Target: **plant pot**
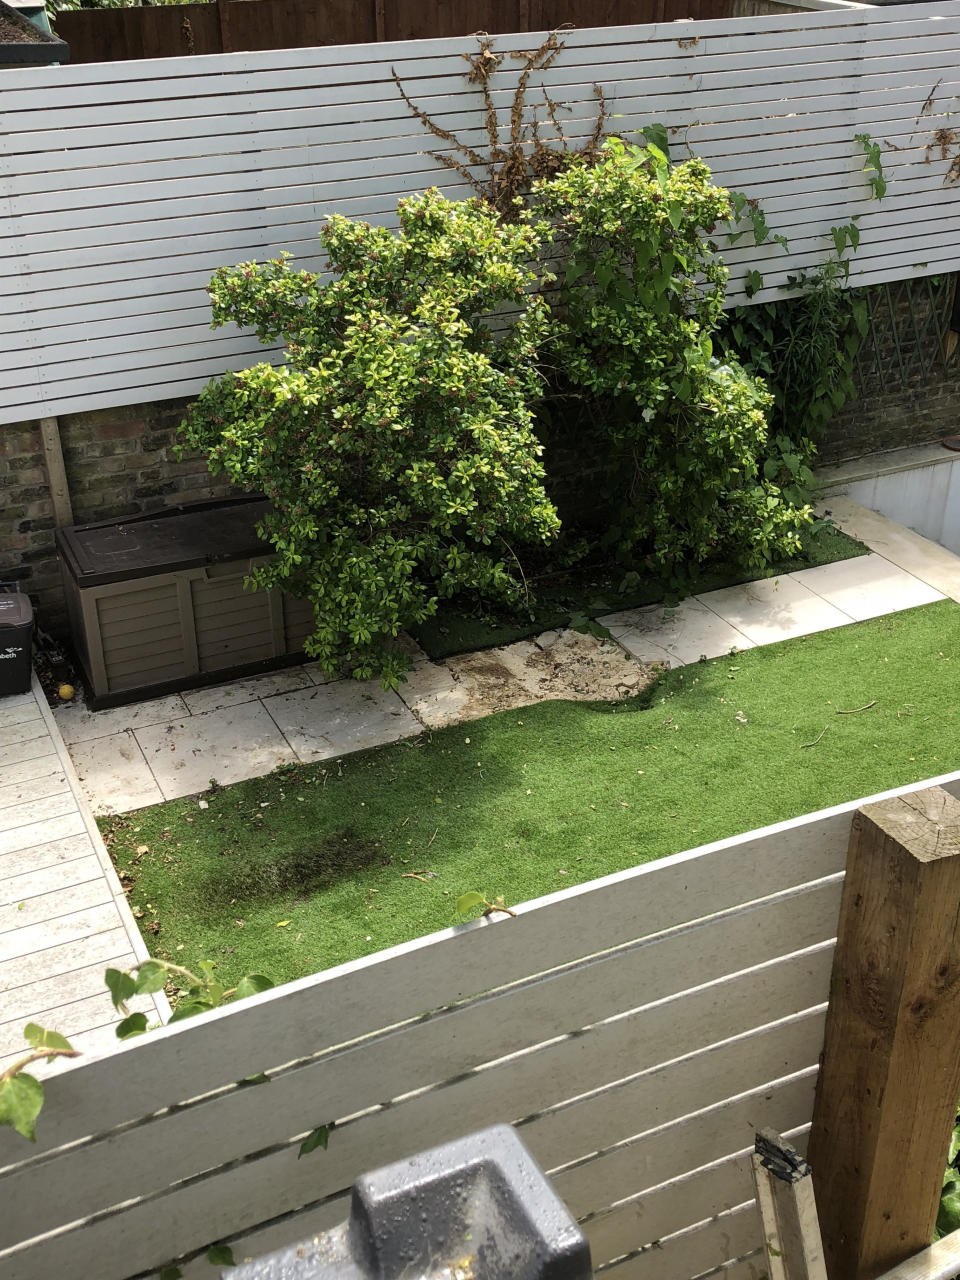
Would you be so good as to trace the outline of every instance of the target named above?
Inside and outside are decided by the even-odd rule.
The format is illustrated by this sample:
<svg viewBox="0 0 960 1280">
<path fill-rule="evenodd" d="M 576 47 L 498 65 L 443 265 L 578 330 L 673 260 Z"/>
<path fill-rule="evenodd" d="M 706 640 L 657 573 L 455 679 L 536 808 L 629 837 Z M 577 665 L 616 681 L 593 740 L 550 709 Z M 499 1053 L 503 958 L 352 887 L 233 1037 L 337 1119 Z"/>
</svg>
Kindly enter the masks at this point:
<svg viewBox="0 0 960 1280">
<path fill-rule="evenodd" d="M 69 48 L 66 42 L 41 30 L 15 8 L 0 0 L 0 71 L 6 68 L 66 63 L 69 59 Z"/>
</svg>

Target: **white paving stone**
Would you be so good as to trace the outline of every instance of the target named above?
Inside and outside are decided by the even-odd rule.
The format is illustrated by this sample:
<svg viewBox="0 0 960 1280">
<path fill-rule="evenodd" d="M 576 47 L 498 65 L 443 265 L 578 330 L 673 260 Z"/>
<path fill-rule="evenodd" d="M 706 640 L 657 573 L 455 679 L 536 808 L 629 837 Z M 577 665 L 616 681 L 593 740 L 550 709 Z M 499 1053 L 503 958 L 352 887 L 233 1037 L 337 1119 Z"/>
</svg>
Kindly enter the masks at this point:
<svg viewBox="0 0 960 1280">
<path fill-rule="evenodd" d="M 654 605 L 609 615 L 599 620 L 627 651 L 645 662 L 660 661 L 659 653 L 665 654 L 671 666 L 695 662 L 702 656 L 709 658 L 721 656 L 733 650 L 754 647 L 754 642 L 695 598 L 687 598 L 674 607 Z"/>
<path fill-rule="evenodd" d="M 396 693 L 383 690 L 376 681 L 362 682 L 342 681 L 265 700 L 264 705 L 300 759 L 307 761 L 334 757 L 361 749 L 377 746 L 420 733 L 423 728 Z"/>
<path fill-rule="evenodd" d="M 872 554 L 798 571 L 790 576 L 858 621 L 874 618 L 890 613 L 931 603 L 945 598 L 943 594 L 906 571 L 894 565 L 878 554 Z"/>
<path fill-rule="evenodd" d="M 189 713 L 180 695 L 169 696 L 100 711 L 90 711 L 80 702 L 65 704 L 54 709 L 56 723 L 67 745 L 105 737 L 125 731 L 167 722 L 182 718 Z"/>
<path fill-rule="evenodd" d="M 245 703 L 306 687 L 311 687 L 316 683 L 302 666 L 296 666 L 257 676 L 244 678 L 233 682 L 184 692 L 181 696 L 191 714 L 199 714 Z"/>
<path fill-rule="evenodd" d="M 261 702 L 251 702 L 182 719 L 166 725 L 157 725 L 137 730 L 135 736 L 164 798 L 170 799 L 207 790 L 213 778 L 222 785 L 262 776 L 281 764 L 295 761 L 295 754 Z M 314 688 L 281 697 L 303 697 L 319 690 Z"/>
<path fill-rule="evenodd" d="M 401 683 L 398 693 L 405 705 L 428 727 L 435 728 L 458 722 L 461 718 L 470 700 L 469 690 L 457 680 L 446 665 L 427 661 L 418 663 L 407 674 L 406 682 Z"/>
<path fill-rule="evenodd" d="M 696 597 L 701 602 L 756 644 L 762 645 L 799 637 L 851 623 L 854 619 L 787 575 L 718 590 Z"/>
<path fill-rule="evenodd" d="M 124 731 L 110 736 L 74 743 L 70 753 L 84 792 L 95 812 L 122 812 L 162 802 L 164 797 L 133 731 Z"/>
<path fill-rule="evenodd" d="M 936 543 L 845 496 L 828 496 L 817 508 L 818 513 L 831 516 L 839 528 L 891 562 L 955 601 L 960 602 L 960 557 Z"/>
</svg>

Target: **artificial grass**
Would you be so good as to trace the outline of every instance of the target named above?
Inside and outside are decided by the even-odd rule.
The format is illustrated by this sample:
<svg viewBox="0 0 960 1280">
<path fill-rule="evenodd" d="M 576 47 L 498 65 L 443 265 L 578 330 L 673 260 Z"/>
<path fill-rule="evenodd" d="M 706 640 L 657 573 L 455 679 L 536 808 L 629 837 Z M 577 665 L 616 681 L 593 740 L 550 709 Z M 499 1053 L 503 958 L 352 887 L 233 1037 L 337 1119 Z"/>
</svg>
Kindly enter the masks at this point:
<svg viewBox="0 0 960 1280">
<path fill-rule="evenodd" d="M 412 630 L 415 638 L 431 659 L 441 660 L 452 655 L 507 644 L 558 627 L 572 625 L 584 630 L 584 624 L 608 613 L 664 601 L 669 594 L 663 580 L 651 574 L 626 574 L 622 566 L 599 567 L 595 565 L 544 574 L 531 580 L 534 598 L 531 608 L 524 613 L 492 612 L 458 599 L 441 602 L 437 613 Z M 868 548 L 829 524 L 820 521 L 805 535 L 801 554 L 790 560 L 770 561 L 763 570 L 749 570 L 732 563 L 716 562 L 702 568 L 681 594 L 697 594 L 761 578 L 776 576 L 869 553 Z"/>
<path fill-rule="evenodd" d="M 726 836 L 960 767 L 960 605 L 944 602 L 665 673 L 639 697 L 621 704 L 549 703 L 464 724 L 322 765 L 299 766 L 203 796 L 160 805 L 103 824 L 151 950 L 187 965 L 215 959 L 228 983 L 249 970 L 288 980 L 452 924 L 456 897 L 470 889 L 514 903 Z"/>
</svg>

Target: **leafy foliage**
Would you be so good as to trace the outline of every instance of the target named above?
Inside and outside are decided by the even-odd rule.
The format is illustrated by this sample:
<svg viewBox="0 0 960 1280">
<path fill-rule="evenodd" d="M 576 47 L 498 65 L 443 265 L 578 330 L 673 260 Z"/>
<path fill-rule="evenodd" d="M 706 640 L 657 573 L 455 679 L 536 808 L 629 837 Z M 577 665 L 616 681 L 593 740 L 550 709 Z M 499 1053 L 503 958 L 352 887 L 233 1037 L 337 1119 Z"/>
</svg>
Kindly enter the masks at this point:
<svg viewBox="0 0 960 1280">
<path fill-rule="evenodd" d="M 300 1145 L 298 1155 L 299 1159 L 319 1148 L 326 1150 L 329 1144 L 330 1126 L 325 1124 L 314 1128 Z"/>
<path fill-rule="evenodd" d="M 863 132 L 855 135 L 855 141 L 859 144 L 867 159 L 863 171 L 867 173 L 874 200 L 881 200 L 886 193 L 887 185 L 884 173 L 880 146 L 874 141 L 869 133 Z"/>
<path fill-rule="evenodd" d="M 733 212 L 728 193 L 712 184 L 707 166 L 695 159 L 672 167 L 665 153 L 652 142 L 640 148 L 609 139 L 596 166 L 573 166 L 534 189 L 538 206 L 553 218 L 568 263 L 561 302 L 552 315 L 556 360 L 576 395 L 592 397 L 603 409 L 595 417 L 603 446 L 617 458 L 626 483 L 606 543 L 621 555 L 641 554 L 676 580 L 707 559 L 726 552 L 750 567 L 799 550 L 799 530 L 810 522 L 809 510 L 795 508 L 759 469 L 771 399 L 763 385 L 730 360 L 722 364 L 713 354 L 712 335 L 720 324 L 727 273 L 708 235 Z"/>
<path fill-rule="evenodd" d="M 115 1029 L 118 1039 L 126 1039 L 145 1033 L 149 1028 L 147 1016 L 142 1011 L 131 1012 L 127 1003 L 136 996 L 160 992 L 171 980 L 181 985 L 184 992 L 169 1021 L 176 1021 L 214 1008 L 225 1003 L 270 989 L 275 984 L 262 974 L 249 974 L 242 977 L 234 988 L 227 988 L 215 978 L 216 962 L 201 962 L 199 975 L 165 960 L 153 959 L 141 963 L 131 971 L 107 969 L 104 976 L 114 1007 L 125 1015 Z M 0 1125 L 8 1125 L 31 1141 L 36 1141 L 35 1124 L 44 1104 L 43 1084 L 24 1070 L 30 1063 L 59 1056 L 76 1057 L 78 1053 L 64 1036 L 31 1022 L 23 1030 L 30 1052 L 10 1066 L 0 1077 Z"/>
<path fill-rule="evenodd" d="M 433 190 L 399 204 L 400 234 L 341 217 L 333 217 L 320 232 L 334 279 L 326 282 L 281 260 L 218 271 L 211 286 L 215 324 L 252 325 L 263 342 L 287 341 L 286 362 L 278 369 L 265 363 L 210 383 L 192 407 L 182 430 L 185 445 L 205 451 L 212 469 L 225 471 L 241 489 L 266 491 L 275 508 L 262 528 L 278 554 L 255 574 L 258 586 L 279 586 L 314 602 L 317 624 L 306 648 L 331 674 L 347 659 L 359 678 L 379 674 L 386 684 L 396 684 L 408 662 L 389 642 L 399 631 L 435 613 L 438 599 L 466 591 L 515 605 L 525 594 L 511 542 L 546 542 L 560 525 L 546 494 L 530 407 L 541 391 L 536 359 L 546 328 L 546 304 L 528 290 L 538 279 L 527 264 L 541 245 L 539 233 L 523 210 L 510 226 L 480 200 L 452 203 Z M 502 305 L 516 309 L 517 317 L 503 340 L 496 343 L 483 317 Z"/>
<path fill-rule="evenodd" d="M 960 1115 L 958 1115 L 951 1137 L 947 1165 L 944 1176 L 936 1225 L 936 1234 L 938 1238 L 960 1229 Z"/>
<path fill-rule="evenodd" d="M 848 272 L 846 261 L 832 257 L 814 272 L 791 277 L 788 284 L 801 292 L 794 298 L 733 309 L 718 339 L 727 355 L 740 360 L 751 373 L 764 379 L 772 394 L 770 440 L 763 463 L 764 475 L 779 486 L 788 500 L 803 503 L 813 484 L 812 463 L 830 420 L 856 392 L 853 377 L 857 354 L 868 326 L 866 302 L 859 291 L 843 288 Z"/>
</svg>

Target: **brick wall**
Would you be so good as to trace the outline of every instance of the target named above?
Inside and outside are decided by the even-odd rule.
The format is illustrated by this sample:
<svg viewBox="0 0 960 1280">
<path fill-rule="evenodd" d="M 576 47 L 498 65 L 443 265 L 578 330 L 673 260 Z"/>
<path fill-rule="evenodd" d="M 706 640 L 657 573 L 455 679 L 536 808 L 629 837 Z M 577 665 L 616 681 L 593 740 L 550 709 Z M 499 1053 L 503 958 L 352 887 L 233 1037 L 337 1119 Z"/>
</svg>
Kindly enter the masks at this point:
<svg viewBox="0 0 960 1280">
<path fill-rule="evenodd" d="M 960 351 L 955 351 L 945 361 L 943 344 L 954 299 L 954 279 L 947 276 L 935 279 L 923 278 L 870 289 L 867 294 L 871 313 L 871 332 L 861 348 L 857 369 L 858 397 L 846 405 L 828 427 L 827 437 L 820 451 L 822 461 L 837 461 L 879 451 L 938 440 L 947 435 L 960 434 Z"/>
<path fill-rule="evenodd" d="M 154 511 L 168 506 L 224 496 L 231 490 L 221 477 L 211 477 L 202 458 L 193 456 L 178 462 L 172 449 L 187 400 L 179 400 L 65 416 L 60 419 L 60 433 L 75 522 L 81 523 Z M 29 422 L 0 428 L 0 580 L 18 579 L 38 608 L 40 625 L 55 634 L 64 634 L 65 618 L 53 532 L 54 524 L 38 424 Z"/>
</svg>

